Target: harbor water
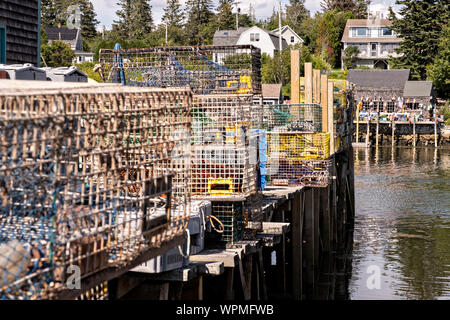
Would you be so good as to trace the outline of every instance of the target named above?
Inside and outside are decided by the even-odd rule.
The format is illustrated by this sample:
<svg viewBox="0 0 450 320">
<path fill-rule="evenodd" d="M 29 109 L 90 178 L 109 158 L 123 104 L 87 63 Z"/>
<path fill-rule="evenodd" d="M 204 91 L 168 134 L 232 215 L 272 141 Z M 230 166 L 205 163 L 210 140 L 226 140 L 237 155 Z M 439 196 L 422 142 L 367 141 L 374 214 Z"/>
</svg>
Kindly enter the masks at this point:
<svg viewBox="0 0 450 320">
<path fill-rule="evenodd" d="M 354 300 L 367 299 L 428 299 L 450 299 L 450 150 L 429 148 L 385 148 L 355 149 L 355 174 L 356 212 L 351 273 L 348 280 L 348 299 Z"/>
</svg>

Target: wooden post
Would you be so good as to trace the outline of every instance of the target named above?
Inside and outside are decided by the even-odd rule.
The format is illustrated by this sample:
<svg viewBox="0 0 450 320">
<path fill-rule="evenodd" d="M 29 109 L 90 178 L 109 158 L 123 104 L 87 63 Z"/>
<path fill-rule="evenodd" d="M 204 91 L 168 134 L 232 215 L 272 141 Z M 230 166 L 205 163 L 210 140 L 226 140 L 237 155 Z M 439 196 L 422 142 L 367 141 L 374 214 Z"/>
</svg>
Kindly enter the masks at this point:
<svg viewBox="0 0 450 320">
<path fill-rule="evenodd" d="M 292 260 L 293 298 L 296 300 L 302 300 L 302 279 L 303 275 L 302 270 L 302 262 L 303 230 L 303 213 L 302 206 L 301 195 L 298 195 L 293 199 L 292 210 Z"/>
<path fill-rule="evenodd" d="M 312 104 L 313 102 L 313 70 L 312 63 L 305 63 L 304 67 L 305 69 L 305 103 L 308 104 Z"/>
<path fill-rule="evenodd" d="M 391 117 L 393 117 L 392 120 L 392 147 L 396 146 L 395 145 L 395 122 L 394 115 Z"/>
<path fill-rule="evenodd" d="M 318 104 L 320 104 L 321 100 L 321 96 L 320 98 L 321 92 L 321 71 L 316 69 L 314 69 L 313 72 L 313 103 Z"/>
<path fill-rule="evenodd" d="M 380 115 L 379 106 L 379 102 L 377 105 L 377 111 L 376 128 L 376 146 L 378 149 L 379 143 L 379 113 Z"/>
<path fill-rule="evenodd" d="M 356 143 L 359 143 L 359 115 L 360 111 L 359 106 L 359 102 L 357 106 L 356 119 Z"/>
<path fill-rule="evenodd" d="M 437 120 L 438 122 L 437 112 L 435 108 L 434 113 L 434 127 L 435 143 L 435 148 L 439 147 L 438 146 L 438 142 L 437 127 Z"/>
<path fill-rule="evenodd" d="M 330 196 L 329 198 L 330 192 L 330 186 L 319 189 L 320 195 L 320 219 L 319 217 L 320 223 L 320 233 L 323 245 L 323 251 L 327 252 L 331 251 L 331 230 L 330 207 L 329 202 Z"/>
<path fill-rule="evenodd" d="M 414 112 L 413 115 L 413 147 L 416 147 L 416 117 Z"/>
<path fill-rule="evenodd" d="M 333 82 L 329 80 L 328 87 L 328 92 L 327 96 L 328 100 L 327 106 L 328 104 L 328 118 L 327 116 L 328 124 L 328 131 L 330 134 L 330 155 L 334 154 L 335 152 L 335 138 L 334 117 L 334 89 Z"/>
<path fill-rule="evenodd" d="M 370 141 L 369 137 L 370 135 L 370 113 L 367 119 L 367 126 L 366 141 L 366 147 L 369 147 Z"/>
<path fill-rule="evenodd" d="M 322 132 L 329 132 L 329 128 L 328 115 L 329 111 L 328 110 L 328 100 L 329 102 L 328 95 L 328 75 L 324 74 L 325 75 L 321 75 L 320 82 L 321 82 L 320 89 L 321 87 L 320 98 L 320 103 L 322 106 Z"/>
<path fill-rule="evenodd" d="M 291 53 L 291 99 L 293 104 L 299 104 L 300 102 L 300 51 L 298 50 L 292 50 Z"/>
<path fill-rule="evenodd" d="M 306 272 L 307 292 L 310 293 L 310 289 L 314 286 L 315 282 L 314 280 L 315 260 L 315 254 L 314 229 L 314 195 L 313 190 L 314 189 L 310 188 L 305 191 L 305 200 L 304 204 L 305 208 L 304 234 L 305 246 L 305 258 L 307 262 L 306 265 Z"/>
</svg>

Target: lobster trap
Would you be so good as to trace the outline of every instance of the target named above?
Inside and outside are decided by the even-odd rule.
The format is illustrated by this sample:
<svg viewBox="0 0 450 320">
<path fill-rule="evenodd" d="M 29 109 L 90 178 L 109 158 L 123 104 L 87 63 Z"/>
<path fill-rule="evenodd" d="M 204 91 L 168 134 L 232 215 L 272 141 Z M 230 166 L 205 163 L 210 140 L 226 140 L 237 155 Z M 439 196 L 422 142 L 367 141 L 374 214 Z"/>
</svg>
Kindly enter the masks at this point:
<svg viewBox="0 0 450 320">
<path fill-rule="evenodd" d="M 264 129 L 270 132 L 322 132 L 322 106 L 317 104 L 283 104 L 281 105 L 264 105 Z"/>
<path fill-rule="evenodd" d="M 194 95 L 194 104 L 192 130 L 193 134 L 193 152 L 191 170 L 191 189 L 193 198 L 202 199 L 221 198 L 222 201 L 243 199 L 257 191 L 257 173 L 258 157 L 257 153 L 258 133 L 256 129 L 260 127 L 261 123 L 252 118 L 252 110 L 258 106 L 252 106 L 252 95 L 239 95 Z"/>
<path fill-rule="evenodd" d="M 244 201 L 232 201 L 228 202 L 214 201 L 212 203 L 212 219 L 210 219 L 210 232 L 207 232 L 206 237 L 208 241 L 216 243 L 235 243 L 242 240 L 244 237 L 245 222 L 244 211 Z"/>
<path fill-rule="evenodd" d="M 188 219 L 187 209 L 189 205 L 189 167 L 184 165 L 186 152 L 182 145 L 191 138 L 184 136 L 190 132 L 192 94 L 188 89 L 150 89 L 110 86 L 78 86 L 73 88 L 63 85 L 37 85 L 33 88 L 25 88 L 35 84 L 21 83 L 22 89 L 12 88 L 6 83 L 0 83 L 0 299 L 34 299 L 51 298 L 54 292 L 65 289 L 67 276 L 79 269 L 82 279 L 109 267 L 123 267 L 143 253 L 184 232 Z M 170 212 L 183 209 L 183 214 L 173 217 Z"/>
<path fill-rule="evenodd" d="M 320 187 L 327 187 L 333 175 L 333 159 L 321 160 L 296 160 L 276 159 L 278 160 L 271 159 L 267 168 L 270 185 L 289 186 Z"/>
<path fill-rule="evenodd" d="M 283 133 L 273 132 L 267 134 L 268 142 L 268 152 L 269 162 L 276 158 L 281 160 L 319 159 L 324 160 L 330 157 L 330 133 L 296 133 L 292 132 L 288 133 Z"/>
<path fill-rule="evenodd" d="M 262 193 L 258 192 L 253 195 L 249 196 L 244 203 L 244 224 L 245 228 L 244 237 L 246 239 L 254 239 L 254 237 L 258 232 L 263 230 L 264 215 L 263 210 L 263 198 Z"/>
<path fill-rule="evenodd" d="M 189 86 L 195 94 L 217 94 L 244 93 L 261 94 L 261 54 L 260 49 L 250 45 L 236 45 L 232 46 L 164 47 L 142 49 L 116 50 L 101 49 L 99 54 L 99 58 L 106 82 L 120 82 L 132 86 L 165 88 L 172 87 Z"/>
</svg>

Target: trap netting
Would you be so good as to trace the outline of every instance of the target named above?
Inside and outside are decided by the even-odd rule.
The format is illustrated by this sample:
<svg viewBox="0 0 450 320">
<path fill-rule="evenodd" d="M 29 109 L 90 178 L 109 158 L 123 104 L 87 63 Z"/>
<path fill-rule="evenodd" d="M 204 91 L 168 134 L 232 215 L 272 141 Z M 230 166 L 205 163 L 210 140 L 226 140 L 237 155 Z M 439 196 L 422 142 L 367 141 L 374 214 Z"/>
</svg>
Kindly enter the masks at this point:
<svg viewBox="0 0 450 320">
<path fill-rule="evenodd" d="M 264 105 L 264 129 L 270 132 L 322 132 L 322 106 L 317 104 L 282 104 L 280 105 Z"/>
<path fill-rule="evenodd" d="M 216 198 L 220 197 L 222 201 L 229 200 L 234 200 L 238 197 L 242 199 L 256 192 L 257 188 L 257 169 L 258 161 L 257 156 L 258 130 L 261 125 L 259 121 L 251 118 L 255 108 L 259 107 L 252 104 L 253 95 L 244 94 L 235 94 L 231 95 L 194 95 L 193 121 L 192 125 L 193 137 L 193 153 L 191 171 L 191 187 L 193 198 Z"/>
<path fill-rule="evenodd" d="M 101 49 L 99 55 L 99 59 L 102 66 L 105 82 L 123 82 L 127 85 L 134 86 L 166 88 L 164 87 L 172 87 L 189 86 L 195 94 L 246 93 L 261 94 L 261 54 L 260 49 L 250 45 L 236 45 L 232 46 L 169 47 L 160 47 L 156 48 L 117 50 Z"/>
<path fill-rule="evenodd" d="M 43 85 L 43 89 L 11 89 L 3 83 L 0 87 L 0 299 L 36 299 L 49 298 L 53 292 L 65 288 L 67 278 L 76 266 L 83 278 L 109 267 L 123 267 L 143 253 L 184 232 L 188 220 L 189 194 L 189 167 L 184 165 L 189 150 L 182 147 L 190 138 L 192 95 L 188 89 L 148 89 L 112 86 L 80 87 L 71 89 L 64 85 Z"/>
</svg>

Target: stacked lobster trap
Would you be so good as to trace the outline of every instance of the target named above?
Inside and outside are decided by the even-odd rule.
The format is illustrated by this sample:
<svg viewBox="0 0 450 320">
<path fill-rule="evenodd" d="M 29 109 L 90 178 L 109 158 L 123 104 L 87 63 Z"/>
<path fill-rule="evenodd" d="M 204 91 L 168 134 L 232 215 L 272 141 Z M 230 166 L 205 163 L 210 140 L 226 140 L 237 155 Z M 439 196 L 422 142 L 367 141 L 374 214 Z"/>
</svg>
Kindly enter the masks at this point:
<svg viewBox="0 0 450 320">
<path fill-rule="evenodd" d="M 261 53 L 259 49 L 249 45 L 233 45 L 235 46 L 165 47 L 126 50 L 118 49 L 114 50 L 102 49 L 99 55 L 105 82 L 121 82 L 131 86 L 154 87 L 160 88 L 171 87 L 189 86 L 195 94 L 260 93 L 261 89 Z"/>
<path fill-rule="evenodd" d="M 193 199 L 212 201 L 212 213 L 210 217 L 210 230 L 220 242 L 235 242 L 241 240 L 244 234 L 244 229 L 249 226 L 244 217 L 244 213 L 248 211 L 247 219 L 256 223 L 252 227 L 261 229 L 263 216 L 254 210 L 246 210 L 250 198 L 258 194 L 260 188 L 258 184 L 258 141 L 263 121 L 261 74 L 261 54 L 260 49 L 250 45 L 227 46 L 169 47 L 122 50 L 100 50 L 100 58 L 105 82 L 120 82 L 130 86 L 155 87 L 166 87 L 189 86 L 194 94 L 193 103 L 191 181 L 190 188 Z M 260 101 L 255 106 L 254 101 Z"/>
<path fill-rule="evenodd" d="M 327 186 L 331 175 L 332 165 L 332 160 L 330 160 L 330 133 L 322 133 L 322 107 L 317 104 L 289 104 L 285 105 L 266 105 L 264 112 L 264 127 L 267 131 L 268 149 L 268 158 L 267 173 L 270 185 L 295 185 L 317 187 Z"/>
<path fill-rule="evenodd" d="M 143 253 L 168 241 L 184 232 L 189 218 L 189 168 L 183 164 L 190 161 L 190 150 L 183 146 L 188 143 L 191 121 L 192 93 L 187 89 L 149 89 L 112 86 L 88 86 L 75 88 L 42 86 L 45 88 L 11 89 L 3 82 L 0 86 L 0 299 L 46 299 L 67 288 L 66 278 L 78 269 L 82 279 L 108 268 L 125 267 Z M 21 83 L 25 88 L 29 83 Z"/>
</svg>

